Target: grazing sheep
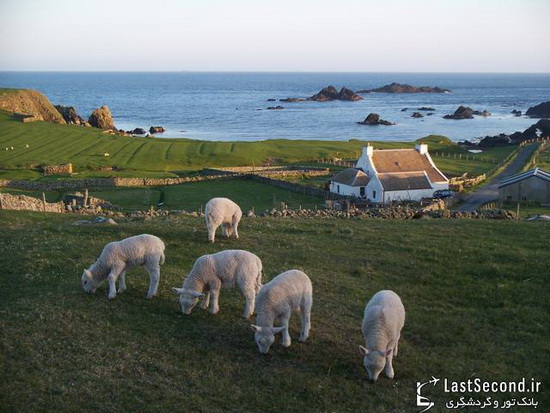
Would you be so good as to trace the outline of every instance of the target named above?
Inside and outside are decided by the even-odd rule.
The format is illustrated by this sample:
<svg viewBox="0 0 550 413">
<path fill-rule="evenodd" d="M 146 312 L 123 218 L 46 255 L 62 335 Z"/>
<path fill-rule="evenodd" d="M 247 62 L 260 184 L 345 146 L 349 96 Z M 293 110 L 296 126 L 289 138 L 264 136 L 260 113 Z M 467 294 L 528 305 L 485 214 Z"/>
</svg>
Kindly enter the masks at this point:
<svg viewBox="0 0 550 413">
<path fill-rule="evenodd" d="M 206 309 L 210 305 L 210 313 L 215 314 L 219 311 L 218 299 L 221 287 L 232 287 L 237 284 L 245 297 L 246 303 L 243 317 L 248 318 L 253 314 L 255 306 L 255 298 L 262 285 L 262 262 L 255 254 L 242 250 L 225 250 L 214 254 L 201 256 L 195 262 L 191 271 L 184 280 L 182 288 L 171 288 L 178 295 L 183 314 L 190 314 L 199 299 L 203 298 L 201 308 Z"/>
<path fill-rule="evenodd" d="M 292 344 L 288 329 L 289 321 L 292 311 L 296 311 L 300 313 L 302 328 L 299 341 L 303 342 L 308 339 L 310 327 L 310 317 L 312 302 L 312 285 L 310 279 L 304 272 L 294 269 L 280 274 L 262 287 L 257 297 L 257 312 L 256 325 L 250 325 L 255 334 L 255 340 L 260 352 L 266 355 L 273 342 L 277 333 L 282 332 L 282 345 L 287 348 Z M 274 327 L 274 323 L 279 323 L 280 327 Z"/>
<path fill-rule="evenodd" d="M 366 343 L 366 347 L 359 346 L 360 353 L 364 356 L 364 365 L 367 371 L 370 380 L 376 381 L 383 368 L 386 375 L 390 379 L 394 377 L 394 372 L 392 364 L 393 357 L 397 355 L 401 329 L 404 325 L 405 317 L 405 309 L 399 296 L 391 290 L 384 290 L 376 293 L 367 304 L 364 312 L 364 316 L 362 324 L 362 330 Z"/>
<path fill-rule="evenodd" d="M 220 224 L 222 227 L 222 235 L 229 237 L 234 234 L 235 238 L 239 239 L 238 232 L 238 225 L 242 216 L 242 212 L 239 206 L 228 198 L 213 198 L 205 205 L 205 216 L 208 235 L 208 240 L 214 244 L 215 238 L 215 233 Z"/>
<path fill-rule="evenodd" d="M 109 283 L 109 299 L 115 298 L 117 292 L 115 283 L 120 276 L 118 293 L 122 293 L 126 289 L 125 278 L 125 274 L 127 269 L 137 266 L 144 265 L 150 277 L 150 284 L 147 298 L 150 299 L 156 294 L 160 276 L 160 265 L 164 263 L 165 258 L 164 254 L 165 246 L 162 240 L 155 236 L 146 234 L 142 234 L 107 244 L 104 248 L 99 258 L 88 270 L 84 270 L 81 280 L 83 289 L 89 293 L 94 293 L 98 286 L 107 278 Z"/>
</svg>

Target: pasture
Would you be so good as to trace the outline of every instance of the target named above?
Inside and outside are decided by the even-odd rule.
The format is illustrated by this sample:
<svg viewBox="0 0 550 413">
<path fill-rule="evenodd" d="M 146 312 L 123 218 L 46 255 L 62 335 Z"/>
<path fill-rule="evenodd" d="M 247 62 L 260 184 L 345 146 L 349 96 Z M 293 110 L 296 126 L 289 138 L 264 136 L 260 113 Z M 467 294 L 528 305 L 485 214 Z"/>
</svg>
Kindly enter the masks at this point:
<svg viewBox="0 0 550 413">
<path fill-rule="evenodd" d="M 70 125 L 60 125 L 43 122 L 23 123 L 11 118 L 5 112 L 0 112 L 0 179 L 43 179 L 37 169 L 40 165 L 51 164 L 72 163 L 77 173 L 74 178 L 115 176 L 128 177 L 174 177 L 207 167 L 260 165 L 266 163 L 282 164 L 303 163 L 330 158 L 357 159 L 367 142 L 362 140 L 336 141 L 278 139 L 248 142 L 232 141 L 205 141 L 186 139 L 124 137 L 105 134 L 97 129 Z M 421 140 L 429 144 L 430 152 L 444 152 L 447 156 L 434 158 L 435 163 L 447 174 L 460 175 L 464 173 L 479 174 L 491 170 L 495 164 L 471 159 L 464 159 L 468 152 L 445 137 L 432 135 Z M 514 147 L 488 149 L 482 156 L 487 159 L 502 160 Z M 376 149 L 409 148 L 414 147 L 415 142 L 373 142 Z M 104 169 L 115 167 L 113 171 Z"/>
<path fill-rule="evenodd" d="M 546 240 L 550 239 L 550 226 L 546 222 L 446 220 L 386 221 L 367 220 L 243 218 L 239 230 L 242 239 L 220 239 L 213 245 L 207 243 L 203 219 L 183 216 L 171 216 L 150 221 L 123 219 L 115 226 L 71 226 L 80 216 L 0 211 L 0 263 L 0 348 L 1 360 L 0 403 L 3 411 L 187 411 L 406 412 L 422 410 L 416 407 L 416 382 L 429 380 L 432 376 L 459 381 L 478 377 L 486 381 L 533 379 L 542 381 L 542 393 L 531 394 L 539 403 L 538 412 L 549 409 L 549 291 L 550 257 Z M 220 313 L 214 316 L 196 308 L 190 316 L 184 316 L 170 287 L 179 286 L 197 256 L 231 248 L 246 249 L 258 255 L 264 263 L 264 283 L 286 269 L 301 268 L 311 277 L 314 291 L 311 338 L 304 344 L 296 342 L 300 324 L 296 315 L 291 322 L 292 347 L 284 349 L 277 340 L 266 357 L 258 353 L 249 322 L 240 318 L 245 301 L 238 290 L 221 290 Z M 106 298 L 107 285 L 102 285 L 94 295 L 86 295 L 80 287 L 80 275 L 99 255 L 105 243 L 141 233 L 152 233 L 164 239 L 167 249 L 157 297 L 149 302 L 145 297 L 149 279 L 143 269 L 132 269 L 127 276 L 128 290 L 113 301 Z M 357 346 L 363 343 L 360 327 L 365 303 L 376 291 L 391 288 L 402 297 L 407 313 L 398 355 L 394 361 L 395 379 L 380 378 L 376 384 L 368 383 Z M 445 394 L 440 386 L 424 391 L 436 404 L 432 411 L 445 411 L 445 401 L 469 394 Z M 518 394 L 486 395 L 506 401 Z"/>
</svg>

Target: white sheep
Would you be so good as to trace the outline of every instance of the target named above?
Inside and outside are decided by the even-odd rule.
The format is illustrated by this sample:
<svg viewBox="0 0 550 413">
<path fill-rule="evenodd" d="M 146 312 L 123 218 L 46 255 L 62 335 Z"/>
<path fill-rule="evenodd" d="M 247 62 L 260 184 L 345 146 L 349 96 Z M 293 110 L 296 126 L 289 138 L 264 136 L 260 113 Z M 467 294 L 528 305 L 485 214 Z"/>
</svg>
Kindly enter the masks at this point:
<svg viewBox="0 0 550 413">
<path fill-rule="evenodd" d="M 302 271 L 294 269 L 280 274 L 262 287 L 256 299 L 257 303 L 257 310 L 256 325 L 252 324 L 251 328 L 255 333 L 255 340 L 260 352 L 266 355 L 275 339 L 274 335 L 280 332 L 282 333 L 282 345 L 287 348 L 292 344 L 288 329 L 290 316 L 293 311 L 299 312 L 302 326 L 299 342 L 305 342 L 309 335 L 312 300 L 312 285 L 308 276 Z M 281 325 L 274 328 L 274 323 Z"/>
<path fill-rule="evenodd" d="M 84 270 L 81 279 L 83 289 L 89 293 L 93 293 L 104 280 L 108 278 L 109 286 L 109 291 L 108 298 L 111 299 L 115 298 L 117 292 L 115 283 L 120 276 L 118 293 L 122 293 L 126 289 L 125 276 L 126 270 L 133 267 L 144 265 L 150 277 L 150 283 L 147 298 L 150 299 L 156 295 L 160 276 L 160 265 L 164 263 L 165 258 L 164 254 L 165 246 L 162 240 L 155 236 L 146 234 L 142 234 L 106 244 L 99 258 L 88 270 Z"/>
<path fill-rule="evenodd" d="M 367 371 L 370 380 L 376 381 L 383 368 L 386 375 L 390 379 L 394 377 L 394 372 L 392 364 L 393 357 L 397 356 L 400 333 L 405 321 L 405 309 L 399 296 L 391 290 L 383 290 L 376 293 L 366 305 L 362 325 L 362 332 L 365 338 L 366 347 L 359 346 L 360 353 L 364 356 L 364 365 Z"/>
<path fill-rule="evenodd" d="M 239 206 L 234 202 L 227 198 L 213 198 L 205 205 L 205 216 L 208 235 L 208 240 L 213 243 L 215 240 L 215 233 L 220 224 L 222 227 L 222 235 L 229 237 L 234 234 L 235 238 L 239 239 L 238 232 L 238 225 L 242 216 L 242 212 Z"/>
<path fill-rule="evenodd" d="M 231 287 L 238 285 L 245 297 L 246 303 L 243 317 L 248 318 L 253 314 L 255 306 L 255 297 L 262 285 L 262 263 L 259 257 L 252 253 L 244 250 L 226 250 L 216 253 L 199 257 L 195 262 L 191 271 L 184 280 L 182 288 L 171 288 L 178 295 L 183 314 L 190 314 L 199 299 L 203 298 L 201 309 L 207 309 L 210 303 L 210 313 L 215 314 L 219 311 L 218 299 L 221 287 Z"/>
</svg>

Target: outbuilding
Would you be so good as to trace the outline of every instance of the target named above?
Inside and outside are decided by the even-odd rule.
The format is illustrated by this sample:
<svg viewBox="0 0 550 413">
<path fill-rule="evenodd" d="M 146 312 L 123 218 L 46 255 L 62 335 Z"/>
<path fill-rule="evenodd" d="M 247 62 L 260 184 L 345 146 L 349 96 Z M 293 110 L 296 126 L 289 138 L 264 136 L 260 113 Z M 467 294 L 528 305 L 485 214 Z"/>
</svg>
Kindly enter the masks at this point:
<svg viewBox="0 0 550 413">
<path fill-rule="evenodd" d="M 513 175 L 501 181 L 498 187 L 499 191 L 499 200 L 506 202 L 524 202 L 528 201 L 535 202 L 539 202 L 542 204 L 550 204 L 550 173 L 549 173 L 537 167 L 527 171 Z"/>
</svg>

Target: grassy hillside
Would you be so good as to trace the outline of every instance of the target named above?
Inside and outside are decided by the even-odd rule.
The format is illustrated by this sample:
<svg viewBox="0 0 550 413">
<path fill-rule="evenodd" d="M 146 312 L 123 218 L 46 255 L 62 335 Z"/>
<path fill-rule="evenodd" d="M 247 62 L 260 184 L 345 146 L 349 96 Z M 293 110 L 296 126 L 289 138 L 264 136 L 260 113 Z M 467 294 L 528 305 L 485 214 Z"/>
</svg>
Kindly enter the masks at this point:
<svg viewBox="0 0 550 413">
<path fill-rule="evenodd" d="M 0 279 L 0 346 L 1 362 L 0 399 L 4 411 L 258 411 L 405 412 L 416 411 L 416 382 L 429 380 L 432 376 L 459 381 L 478 377 L 488 381 L 535 379 L 543 382 L 543 393 L 527 394 L 539 403 L 538 412 L 550 409 L 548 388 L 550 355 L 548 318 L 550 298 L 548 283 L 550 256 L 544 240 L 550 237 L 549 223 L 451 220 L 377 221 L 244 219 L 240 227 L 241 240 L 220 240 L 215 245 L 208 244 L 202 218 L 174 217 L 147 222 L 127 220 L 111 227 L 71 226 L 76 216 L 0 211 L 2 275 Z M 311 337 L 306 344 L 296 343 L 299 327 L 296 315 L 291 322 L 292 347 L 284 349 L 278 339 L 266 357 L 258 353 L 248 321 L 240 319 L 245 299 L 234 290 L 222 290 L 219 315 L 212 316 L 196 308 L 191 316 L 183 316 L 170 287 L 178 286 L 198 255 L 231 248 L 247 249 L 259 255 L 264 263 L 264 283 L 289 268 L 302 268 L 312 279 L 314 290 Z M 79 286 L 81 270 L 95 260 L 106 242 L 141 233 L 158 234 L 168 244 L 157 298 L 151 301 L 144 299 L 149 281 L 141 268 L 128 272 L 128 291 L 109 302 L 104 284 L 95 295 L 86 295 Z M 389 288 L 401 294 L 408 315 L 395 363 L 396 379 L 381 378 L 375 385 L 368 382 L 357 347 L 362 341 L 360 326 L 365 303 L 376 291 Z M 444 394 L 441 386 L 424 391 L 437 405 L 430 411 L 443 412 L 446 401 L 470 394 Z M 472 394 L 473 398 L 521 399 L 522 394 Z"/>
<path fill-rule="evenodd" d="M 261 164 L 269 160 L 280 163 L 304 162 L 312 159 L 329 158 L 343 158 L 356 159 L 366 142 L 357 140 L 343 141 L 320 141 L 279 139 L 254 142 L 201 141 L 188 139 L 146 138 L 134 138 L 106 135 L 95 129 L 71 125 L 58 125 L 41 122 L 23 124 L 0 112 L 0 170 L 0 178 L 12 178 L 35 179 L 41 175 L 28 169 L 43 164 L 55 164 L 71 162 L 79 173 L 78 177 L 119 175 L 124 176 L 174 176 L 182 171 L 198 170 L 205 167 Z M 435 162 L 443 171 L 454 174 L 466 172 L 482 172 L 491 168 L 492 164 L 469 160 L 449 158 L 435 158 Z M 442 151 L 453 154 L 468 153 L 444 137 L 433 136 L 422 139 L 430 145 L 430 151 Z M 415 142 L 377 142 L 373 144 L 378 149 L 412 147 Z M 482 156 L 502 159 L 510 148 L 493 150 Z M 122 172 L 99 172 L 102 167 L 118 167 Z"/>
</svg>

